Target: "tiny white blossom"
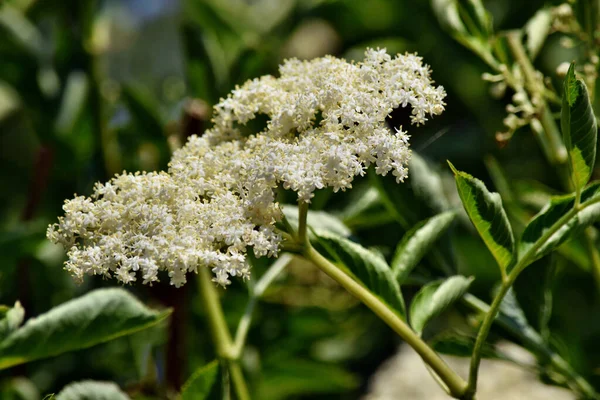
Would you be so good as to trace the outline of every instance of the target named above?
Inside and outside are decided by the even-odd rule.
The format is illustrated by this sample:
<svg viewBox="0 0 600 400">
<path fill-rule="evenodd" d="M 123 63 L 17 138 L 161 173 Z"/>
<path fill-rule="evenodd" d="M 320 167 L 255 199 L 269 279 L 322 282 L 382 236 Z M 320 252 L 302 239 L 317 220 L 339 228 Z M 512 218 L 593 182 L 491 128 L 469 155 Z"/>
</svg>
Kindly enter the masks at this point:
<svg viewBox="0 0 600 400">
<path fill-rule="evenodd" d="M 411 122 L 417 125 L 425 123 L 429 116 L 440 114 L 444 108 L 445 89 L 433 86 L 429 69 L 418 56 L 409 54 L 392 57 L 383 50 L 368 49 L 363 62 L 351 63 L 330 56 L 310 61 L 288 60 L 280 67 L 280 77 L 266 76 L 249 81 L 234 90 L 214 107 L 214 126 L 199 137 L 194 135 L 183 148 L 175 152 L 167 172 L 126 174 L 118 175 L 106 184 L 96 184 L 92 198 L 79 196 L 64 203 L 65 216 L 48 228 L 48 239 L 63 245 L 68 251 L 67 270 L 79 281 L 86 275 L 112 276 L 126 284 L 136 281 L 139 274 L 147 285 L 159 280 L 159 271 L 166 271 L 173 285 L 180 286 L 186 283 L 186 274 L 208 266 L 214 273 L 214 283 L 227 286 L 232 276 L 247 279 L 250 274 L 245 252 L 251 247 L 256 256 L 277 256 L 282 237 L 274 226 L 283 216 L 275 197 L 275 188 L 281 187 L 297 192 L 299 201 L 310 202 L 315 190 L 330 187 L 337 191 L 351 188 L 354 177 L 363 175 L 371 164 L 381 176 L 391 172 L 399 182 L 407 178 L 407 165 L 410 155 L 407 133 L 400 129 L 393 133 L 387 128 L 386 119 L 395 108 L 411 106 Z M 246 124 L 259 116 L 266 116 L 266 125 L 258 132 L 250 131 Z"/>
</svg>

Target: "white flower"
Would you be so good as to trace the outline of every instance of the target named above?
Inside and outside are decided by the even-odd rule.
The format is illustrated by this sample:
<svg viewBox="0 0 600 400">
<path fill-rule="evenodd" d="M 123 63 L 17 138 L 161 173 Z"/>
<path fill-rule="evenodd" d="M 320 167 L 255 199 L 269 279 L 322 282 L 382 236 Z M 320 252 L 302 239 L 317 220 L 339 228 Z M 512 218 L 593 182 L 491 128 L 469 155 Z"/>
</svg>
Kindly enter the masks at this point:
<svg viewBox="0 0 600 400">
<path fill-rule="evenodd" d="M 412 122 L 418 125 L 443 111 L 445 93 L 442 87 L 433 87 L 429 69 L 418 56 L 407 54 L 392 58 L 383 50 L 367 50 L 364 62 L 350 63 L 330 56 L 310 61 L 287 60 L 280 68 L 280 77 L 266 76 L 248 81 L 214 107 L 214 126 L 201 137 L 193 136 L 183 148 L 175 152 L 167 172 L 122 174 L 105 184 L 96 184 L 92 199 L 80 196 L 65 202 L 65 216 L 48 229 L 48 238 L 63 245 L 70 252 L 66 268 L 79 281 L 86 275 L 113 276 L 125 283 L 135 282 L 140 273 L 145 284 L 159 280 L 158 271 L 167 271 L 173 285 L 180 286 L 186 282 L 186 274 L 208 266 L 215 274 L 214 281 L 222 286 L 229 285 L 231 276 L 250 277 L 245 251 L 251 247 L 256 257 L 278 255 L 281 236 L 274 226 L 283 217 L 274 192 L 278 186 L 297 192 L 299 201 L 310 202 L 315 190 L 330 187 L 335 191 L 351 188 L 353 180 L 373 163 L 376 173 L 384 175 L 391 171 L 399 182 L 406 178 L 409 156 L 408 135 L 399 128 L 394 134 L 387 128 L 386 119 L 396 107 L 412 106 Z M 266 116 L 266 125 L 258 132 L 250 131 L 247 124 L 259 116 Z"/>
</svg>

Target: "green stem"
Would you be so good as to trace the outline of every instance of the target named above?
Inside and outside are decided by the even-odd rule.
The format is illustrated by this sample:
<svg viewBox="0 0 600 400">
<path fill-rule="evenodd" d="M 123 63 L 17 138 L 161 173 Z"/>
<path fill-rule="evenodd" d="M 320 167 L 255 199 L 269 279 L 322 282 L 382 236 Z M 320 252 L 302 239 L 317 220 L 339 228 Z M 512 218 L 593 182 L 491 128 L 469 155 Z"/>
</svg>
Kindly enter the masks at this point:
<svg viewBox="0 0 600 400">
<path fill-rule="evenodd" d="M 589 201 L 571 209 L 547 230 L 529 249 L 517 263 L 509 274 L 496 295 L 483 321 L 477 336 L 471 360 L 467 392 L 465 398 L 467 400 L 472 399 L 476 390 L 477 384 L 479 366 L 482 356 L 481 352 L 494 320 L 498 313 L 503 300 L 506 294 L 516 279 L 526 266 L 533 262 L 538 251 L 553 235 L 573 218 L 581 211 L 587 207 L 600 202 L 600 198 L 594 198 Z"/>
<path fill-rule="evenodd" d="M 230 373 L 231 381 L 233 384 L 238 400 L 250 400 L 251 397 L 242 371 L 239 362 L 231 360 L 228 363 L 228 368 Z"/>
<path fill-rule="evenodd" d="M 297 236 L 300 245 L 302 245 L 306 242 L 308 242 L 307 231 L 307 218 L 309 203 L 303 202 L 299 202 L 299 215 L 298 232 Z"/>
<path fill-rule="evenodd" d="M 494 299 L 486 315 L 478 333 L 472 354 L 469 372 L 469 379 L 465 399 L 472 399 L 475 394 L 477 388 L 477 384 L 479 367 L 482 355 L 482 350 L 494 320 L 499 311 L 503 299 L 514 281 L 511 279 L 513 275 L 509 274 L 506 281 L 503 281 L 501 288 Z"/>
<path fill-rule="evenodd" d="M 446 386 L 450 394 L 455 398 L 461 399 L 466 389 L 466 382 L 451 369 L 439 356 L 434 350 L 430 347 L 392 310 L 378 298 L 324 257 L 311 246 L 309 242 L 306 242 L 306 246 L 303 253 L 304 257 L 312 262 L 320 269 L 328 275 L 368 307 L 381 319 L 389 326 L 419 354 L 427 365 L 428 364 Z"/>
<path fill-rule="evenodd" d="M 232 339 L 228 328 L 226 324 L 222 308 L 214 285 L 211 281 L 211 274 L 208 268 L 199 268 L 198 277 L 200 296 L 207 314 L 209 328 L 212 335 L 218 357 L 226 361 L 237 396 L 238 400 L 249 400 L 251 398 L 238 361 L 234 356 Z"/>
<path fill-rule="evenodd" d="M 238 326 L 232 351 L 234 358 L 239 358 L 243 350 L 255 307 L 258 299 L 262 296 L 268 287 L 290 262 L 293 257 L 289 254 L 282 254 L 269 268 L 263 275 L 251 291 L 250 298 L 246 307 L 245 312 L 240 321 Z"/>
<path fill-rule="evenodd" d="M 307 225 L 308 203 L 300 202 L 299 207 L 299 217 L 298 240 L 303 246 L 302 255 L 308 260 L 312 261 L 315 265 L 368 307 L 383 321 L 389 326 L 419 354 L 427 365 L 433 370 L 444 384 L 449 394 L 458 399 L 462 397 L 467 386 L 466 382 L 447 365 L 432 348 L 427 345 L 399 316 L 377 297 L 324 257 L 312 247 L 307 235 Z"/>
</svg>

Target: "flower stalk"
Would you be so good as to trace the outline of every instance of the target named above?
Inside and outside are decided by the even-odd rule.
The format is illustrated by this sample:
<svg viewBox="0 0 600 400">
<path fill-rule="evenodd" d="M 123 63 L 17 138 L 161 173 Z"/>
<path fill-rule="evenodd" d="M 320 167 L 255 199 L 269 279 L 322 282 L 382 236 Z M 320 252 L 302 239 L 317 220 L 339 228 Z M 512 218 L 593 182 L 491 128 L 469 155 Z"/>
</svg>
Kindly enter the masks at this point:
<svg viewBox="0 0 600 400">
<path fill-rule="evenodd" d="M 206 268 L 199 268 L 198 275 L 198 280 L 200 296 L 207 314 L 207 320 L 213 339 L 216 349 L 217 355 L 223 362 L 227 366 L 238 400 L 251 400 L 249 391 L 239 363 L 239 358 L 241 354 L 234 353 L 234 345 L 228 328 L 226 324 L 222 308 L 219 301 L 215 285 L 211 281 L 211 276 L 210 271 Z"/>
<path fill-rule="evenodd" d="M 312 247 L 306 235 L 306 222 L 308 203 L 301 204 L 299 211 L 299 230 L 298 237 L 300 242 L 305 244 L 302 255 L 313 263 L 322 271 L 333 279 L 351 294 L 358 299 L 370 309 L 420 355 L 424 361 L 435 373 L 443 383 L 448 393 L 453 397 L 458 399 L 462 399 L 468 384 L 442 360 L 439 355 L 412 330 L 399 316 L 377 297 L 328 260 Z"/>
</svg>

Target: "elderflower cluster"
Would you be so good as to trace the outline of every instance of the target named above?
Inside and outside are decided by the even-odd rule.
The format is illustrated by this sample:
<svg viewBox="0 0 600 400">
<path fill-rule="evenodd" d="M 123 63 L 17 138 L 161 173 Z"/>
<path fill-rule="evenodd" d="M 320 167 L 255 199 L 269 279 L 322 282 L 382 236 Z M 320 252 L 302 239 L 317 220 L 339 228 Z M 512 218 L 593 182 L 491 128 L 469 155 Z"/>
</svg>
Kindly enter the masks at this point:
<svg viewBox="0 0 600 400">
<path fill-rule="evenodd" d="M 399 182 L 407 177 L 407 165 L 410 155 L 407 133 L 397 128 L 393 134 L 386 125 L 386 119 L 395 108 L 411 106 L 413 124 L 424 124 L 428 117 L 444 111 L 444 89 L 433 85 L 428 66 L 422 64 L 421 58 L 410 54 L 391 57 L 383 50 L 368 49 L 363 62 L 351 63 L 330 56 L 310 61 L 287 60 L 280 68 L 280 77 L 266 76 L 248 81 L 214 107 L 213 127 L 200 136 L 192 136 L 186 145 L 173 155 L 168 172 L 119 175 L 106 184 L 97 184 L 92 198 L 77 197 L 64 203 L 65 216 L 48 228 L 48 237 L 66 248 L 70 254 L 65 268 L 80 281 L 84 275 L 113 276 L 125 283 L 137 281 L 138 270 L 145 284 L 159 280 L 157 271 L 167 271 L 173 285 L 180 286 L 186 282 L 186 273 L 205 267 L 211 268 L 219 285 L 227 286 L 230 276 L 249 277 L 246 250 L 251 247 L 256 256 L 277 256 L 282 237 L 275 225 L 282 217 L 275 190 L 279 186 L 297 192 L 299 201 L 310 202 L 315 190 L 330 186 L 335 191 L 351 188 L 353 179 L 373 164 L 377 173 L 383 175 L 391 172 Z M 251 124 L 265 118 L 267 124 L 252 131 Z"/>
</svg>

